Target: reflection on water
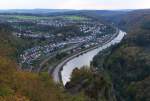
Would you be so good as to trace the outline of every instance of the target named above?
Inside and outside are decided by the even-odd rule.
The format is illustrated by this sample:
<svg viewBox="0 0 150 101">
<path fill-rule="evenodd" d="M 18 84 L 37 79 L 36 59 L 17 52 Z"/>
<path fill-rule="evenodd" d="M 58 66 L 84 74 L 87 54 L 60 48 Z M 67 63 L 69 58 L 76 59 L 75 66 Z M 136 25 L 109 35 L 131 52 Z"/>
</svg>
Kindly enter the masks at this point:
<svg viewBox="0 0 150 101">
<path fill-rule="evenodd" d="M 126 33 L 122 31 L 120 31 L 117 37 L 110 42 L 101 47 L 98 48 L 90 51 L 79 56 L 75 58 L 74 58 L 66 63 L 66 65 L 64 65 L 63 70 L 61 72 L 62 79 L 64 86 L 70 79 L 70 78 L 72 71 L 76 68 L 80 68 L 86 65 L 86 66 L 90 66 L 90 62 L 92 61 L 94 56 L 98 54 L 98 53 L 104 49 L 105 49 L 111 46 L 112 45 L 113 45 L 120 42 L 122 40 Z"/>
</svg>

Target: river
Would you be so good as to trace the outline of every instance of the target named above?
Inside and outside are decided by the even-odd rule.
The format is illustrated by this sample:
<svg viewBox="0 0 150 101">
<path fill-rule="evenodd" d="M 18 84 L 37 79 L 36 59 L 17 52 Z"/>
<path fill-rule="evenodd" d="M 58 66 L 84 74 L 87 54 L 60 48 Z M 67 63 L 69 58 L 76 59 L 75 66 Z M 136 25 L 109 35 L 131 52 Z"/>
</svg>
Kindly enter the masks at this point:
<svg viewBox="0 0 150 101">
<path fill-rule="evenodd" d="M 98 53 L 104 49 L 105 49 L 115 44 L 120 43 L 123 38 L 126 34 L 127 33 L 120 30 L 118 35 L 111 41 L 107 43 L 102 46 L 92 50 L 81 55 L 78 55 L 80 56 L 74 58 L 70 60 L 64 65 L 62 70 L 61 72 L 61 76 L 63 84 L 65 85 L 70 79 L 72 72 L 75 68 L 79 68 L 79 69 L 84 66 L 90 66 L 90 62 L 93 60 L 94 56 L 98 54 Z"/>
</svg>

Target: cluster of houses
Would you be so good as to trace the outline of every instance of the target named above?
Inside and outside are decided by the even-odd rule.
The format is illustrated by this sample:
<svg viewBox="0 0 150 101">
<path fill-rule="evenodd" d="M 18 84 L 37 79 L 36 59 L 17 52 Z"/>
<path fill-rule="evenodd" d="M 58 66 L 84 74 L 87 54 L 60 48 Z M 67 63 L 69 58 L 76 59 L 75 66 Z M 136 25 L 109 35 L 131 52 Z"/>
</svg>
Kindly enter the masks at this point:
<svg viewBox="0 0 150 101">
<path fill-rule="evenodd" d="M 25 50 L 23 53 L 23 54 L 20 55 L 22 65 L 23 63 L 32 64 L 32 60 L 33 61 L 37 59 L 42 56 L 47 55 L 47 54 L 55 52 L 55 51 L 60 49 L 63 48 L 65 48 L 63 47 L 67 44 L 63 42 L 61 43 L 53 43 L 43 46 L 37 46 L 30 49 Z"/>
<path fill-rule="evenodd" d="M 57 28 L 67 26 L 68 24 L 68 22 L 66 21 L 59 20 L 61 21 L 57 20 L 39 20 L 41 21 L 37 22 L 37 25 L 43 25 L 52 26 Z"/>
<path fill-rule="evenodd" d="M 57 18 L 47 19 L 39 20 L 37 23 L 37 25 L 45 25 L 55 27 L 57 28 L 71 25 L 82 23 L 88 24 L 90 20 L 91 22 L 91 19 L 80 20 L 68 19 L 64 17 L 55 17 Z"/>
<path fill-rule="evenodd" d="M 23 52 L 20 56 L 20 63 L 23 64 L 33 65 L 34 61 L 39 60 L 43 57 L 59 52 L 60 50 L 64 50 L 67 52 L 76 52 L 80 51 L 83 47 L 86 48 L 88 48 L 95 45 L 103 43 L 110 39 L 112 34 L 109 34 L 103 35 L 103 32 L 106 30 L 107 26 L 97 21 L 91 19 L 81 20 L 77 20 L 69 19 L 61 17 L 50 17 L 46 18 L 42 17 L 40 19 L 34 18 L 36 19 L 20 19 L 11 17 L 1 16 L 0 17 L 0 23 L 7 22 L 12 26 L 15 30 L 14 34 L 18 37 L 23 38 L 42 39 L 47 39 L 49 44 L 48 44 L 41 46 L 37 45 L 32 48 L 25 50 Z M 78 31 L 85 34 L 82 36 L 75 35 L 74 37 L 69 36 L 69 35 L 65 37 L 65 40 L 57 40 L 63 35 L 57 34 L 62 32 L 57 32 L 57 29 L 58 30 L 64 27 L 66 28 L 67 26 L 71 26 L 73 25 L 78 26 L 76 30 L 80 30 Z M 41 32 L 36 30 L 35 33 L 34 30 L 36 29 L 31 29 L 35 27 L 38 29 L 37 26 L 43 26 L 40 28 L 45 28 L 45 26 L 49 28 L 50 27 L 55 29 L 51 29 L 56 31 L 48 31 L 50 32 L 45 31 Z M 30 29 L 27 25 L 31 25 L 31 27 Z M 26 27 L 26 25 L 29 28 L 24 28 L 23 28 L 24 26 Z M 72 49 L 72 46 L 76 46 L 74 47 Z M 70 32 L 75 30 L 71 30 Z"/>
<path fill-rule="evenodd" d="M 105 42 L 109 37 L 111 37 L 110 35 L 106 35 L 100 38 L 97 37 L 92 35 L 87 35 L 89 36 L 85 36 L 79 37 L 79 36 L 71 38 L 69 38 L 65 41 L 56 43 L 51 43 L 47 45 L 43 46 L 37 46 L 30 49 L 25 50 L 23 53 L 23 54 L 20 55 L 21 59 L 21 63 L 23 64 L 25 63 L 31 65 L 32 65 L 32 63 L 33 61 L 38 59 L 42 57 L 42 56 L 46 56 L 47 54 L 49 55 L 54 53 L 55 52 L 59 52 L 60 50 L 65 48 L 65 46 L 70 46 L 70 47 L 78 44 L 78 47 L 74 47 L 73 51 L 75 51 L 73 52 L 77 51 L 81 49 L 81 46 L 87 48 L 93 45 L 95 45 L 99 43 Z M 73 50 L 71 49 L 71 47 L 69 51 Z"/>
<path fill-rule="evenodd" d="M 56 30 L 56 32 L 60 29 L 59 28 L 70 26 L 73 25 L 88 24 L 90 20 L 80 20 L 82 21 L 67 19 L 62 17 L 60 18 L 55 17 L 57 18 L 41 19 L 37 19 L 33 20 L 29 19 L 8 19 L 7 22 L 9 22 L 12 27 L 14 28 L 16 35 L 16 36 L 26 38 L 45 38 L 47 39 L 51 37 L 52 36 L 56 35 L 57 33 L 55 33 Z M 44 32 L 40 31 L 42 32 L 37 31 L 36 33 L 34 29 L 31 29 L 38 26 L 41 26 L 46 27 L 44 26 L 50 27 L 53 29 L 50 31 L 45 32 L 44 30 Z M 30 28 L 29 29 L 28 24 L 34 26 Z M 27 28 L 26 28 L 23 26 L 27 26 Z M 79 30 L 78 28 L 77 30 Z M 39 28 L 40 30 L 40 27 Z"/>
<path fill-rule="evenodd" d="M 89 33 L 87 34 L 91 33 L 89 34 L 94 35 L 101 34 L 104 29 L 106 29 L 106 25 L 104 25 L 100 23 L 92 23 L 92 25 L 88 24 L 86 24 L 80 25 L 80 31 L 84 33 Z"/>
<path fill-rule="evenodd" d="M 53 37 L 52 35 L 48 34 L 44 34 L 38 33 L 40 34 L 36 34 L 22 33 L 15 33 L 16 36 L 22 38 L 26 38 L 39 39 L 43 39 L 41 38 L 45 39 L 49 39 Z"/>
<path fill-rule="evenodd" d="M 39 19 L 10 19 L 6 20 L 11 24 L 13 25 L 14 29 L 18 30 L 16 32 L 16 36 L 26 38 L 30 38 L 37 39 L 41 38 L 48 39 L 52 37 L 56 37 L 57 33 L 53 32 L 53 31 L 48 32 L 44 32 L 44 35 L 43 32 L 35 32 L 31 30 L 33 29 L 25 29 L 21 27 L 21 25 L 26 24 L 30 24 L 30 23 L 34 25 L 32 26 L 46 26 L 44 25 L 49 26 L 51 27 L 56 29 L 54 30 L 59 30 L 59 28 L 61 28 L 65 26 L 68 27 L 66 26 L 74 25 L 79 26 L 77 30 L 78 30 L 82 33 L 84 33 L 88 35 L 89 35 L 89 34 L 94 36 L 95 35 L 103 33 L 101 32 L 107 27 L 103 24 L 92 20 L 93 19 L 78 20 L 68 19 L 64 17 L 59 17 L 55 16 L 57 17 L 50 17 L 46 18 L 42 17 Z M 51 29 L 53 30 L 55 29 Z"/>
<path fill-rule="evenodd" d="M 39 59 L 40 57 L 48 54 L 52 54 L 57 51 L 59 51 L 59 50 L 64 48 L 64 47 L 68 45 L 68 46 L 71 45 L 69 46 L 76 44 L 83 44 L 88 42 L 92 40 L 94 38 L 91 36 L 88 36 L 84 37 L 79 37 L 71 38 L 66 41 L 57 43 L 51 43 L 47 45 L 43 46 L 37 46 L 30 49 L 25 50 L 20 56 L 22 65 L 23 63 L 32 64 L 32 61 Z"/>
<path fill-rule="evenodd" d="M 92 20 L 93 19 L 79 20 L 68 19 L 61 17 L 63 18 L 52 17 L 54 18 L 48 18 L 34 19 L 36 20 L 30 19 L 8 19 L 7 21 L 11 24 L 13 25 L 14 29 L 17 29 L 15 33 L 16 36 L 18 37 L 38 39 L 41 38 L 48 39 L 49 44 L 47 44 L 43 46 L 36 46 L 30 49 L 25 50 L 20 56 L 21 64 L 25 64 L 32 65 L 33 63 L 33 61 L 38 60 L 42 57 L 46 56 L 47 55 L 53 54 L 54 52 L 58 52 L 63 49 L 73 46 L 77 45 L 79 47 L 74 47 L 73 51 L 76 51 L 74 52 L 81 50 L 81 47 L 83 47 L 87 48 L 94 45 L 105 42 L 107 39 L 111 37 L 110 35 L 100 36 L 98 35 L 101 35 L 107 27 L 107 26 L 99 22 Z M 35 32 L 33 30 L 29 28 L 27 29 L 19 27 L 20 26 L 25 24 L 30 25 L 30 23 L 33 24 L 34 27 L 39 26 L 43 26 L 44 29 L 46 25 L 47 26 L 48 26 L 55 29 L 51 29 L 53 30 L 58 30 L 61 28 L 74 25 L 77 26 L 78 26 L 76 30 L 77 30 L 82 33 L 80 34 L 84 33 L 84 35 L 75 35 L 72 37 L 69 36 L 69 35 L 65 37 L 65 40 L 57 40 L 63 35 L 58 36 L 57 35 L 62 32 L 54 32 L 56 31 L 44 32 L 46 31 L 40 32 L 39 31 Z M 75 30 L 71 30 L 70 32 Z M 65 36 L 61 37 L 63 38 Z M 71 47 L 70 49 L 72 49 Z M 75 32 L 76 34 L 76 31 Z"/>
</svg>

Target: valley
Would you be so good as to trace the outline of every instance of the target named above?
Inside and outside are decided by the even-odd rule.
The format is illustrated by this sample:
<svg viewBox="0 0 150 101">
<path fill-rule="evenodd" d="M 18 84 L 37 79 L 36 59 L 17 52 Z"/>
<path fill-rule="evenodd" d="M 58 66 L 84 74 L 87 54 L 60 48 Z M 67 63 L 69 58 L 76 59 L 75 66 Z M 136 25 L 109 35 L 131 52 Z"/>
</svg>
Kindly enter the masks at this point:
<svg viewBox="0 0 150 101">
<path fill-rule="evenodd" d="M 40 9 L 40 10 L 34 9 L 36 10 L 20 10 L 0 11 L 0 101 L 149 101 L 150 99 L 150 79 L 150 38 L 150 9 L 128 10 L 44 10 Z"/>
<path fill-rule="evenodd" d="M 109 40 L 115 32 L 117 30 L 111 25 L 106 25 L 100 22 L 95 21 L 94 19 L 81 16 L 51 16 L 47 17 L 39 16 L 8 15 L 2 15 L 0 16 L 4 23 L 7 23 L 11 25 L 14 32 L 12 33 L 17 37 L 32 42 L 33 40 L 33 45 L 30 45 L 31 49 L 27 47 L 27 49 L 23 50 L 19 57 L 19 62 L 22 69 L 34 71 L 39 71 L 46 62 L 51 58 L 56 57 L 56 55 L 60 54 L 64 54 L 67 56 L 73 54 L 90 47 L 105 43 L 105 41 Z M 44 61 L 47 56 L 47 61 Z"/>
</svg>

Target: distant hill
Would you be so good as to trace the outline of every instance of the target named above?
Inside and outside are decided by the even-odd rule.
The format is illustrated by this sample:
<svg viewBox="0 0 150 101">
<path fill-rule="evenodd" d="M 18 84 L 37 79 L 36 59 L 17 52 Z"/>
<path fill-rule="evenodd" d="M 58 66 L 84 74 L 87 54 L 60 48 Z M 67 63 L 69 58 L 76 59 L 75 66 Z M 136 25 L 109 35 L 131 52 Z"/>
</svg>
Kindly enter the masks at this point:
<svg viewBox="0 0 150 101">
<path fill-rule="evenodd" d="M 74 11 L 70 9 L 9 9 L 7 10 L 0 10 L 0 13 L 23 13 L 36 14 L 43 14 L 54 13 L 58 12 L 56 13 L 63 12 Z"/>
<path fill-rule="evenodd" d="M 119 14 L 123 14 L 127 12 L 134 11 L 132 10 L 82 10 L 66 9 L 3 9 L 5 10 L 0 10 L 0 13 L 21 13 L 36 14 L 48 14 L 55 13 L 56 15 L 56 12 L 59 16 L 59 14 L 72 15 L 76 14 L 80 15 L 78 14 L 84 15 L 82 14 L 86 15 L 90 15 L 93 16 L 91 15 L 95 16 L 93 15 L 99 16 L 97 15 L 102 16 L 107 16 Z"/>
</svg>

